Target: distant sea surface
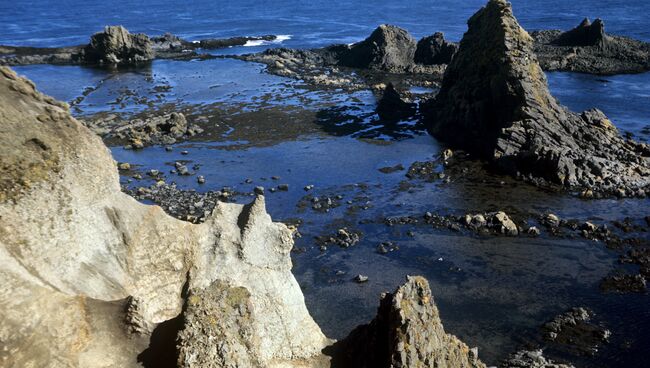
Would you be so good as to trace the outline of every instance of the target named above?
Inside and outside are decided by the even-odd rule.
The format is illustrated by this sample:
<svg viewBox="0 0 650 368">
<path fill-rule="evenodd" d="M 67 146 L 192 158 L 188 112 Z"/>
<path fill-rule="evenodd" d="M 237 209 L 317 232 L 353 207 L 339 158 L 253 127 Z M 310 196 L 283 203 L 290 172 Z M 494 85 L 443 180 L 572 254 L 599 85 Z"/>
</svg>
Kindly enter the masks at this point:
<svg viewBox="0 0 650 368">
<path fill-rule="evenodd" d="M 459 40 L 466 29 L 466 20 L 486 2 L 482 0 L 342 1 L 287 1 L 283 0 L 263 1 L 170 1 L 57 0 L 11 1 L 0 1 L 0 44 L 40 46 L 60 46 L 86 43 L 90 34 L 100 31 L 105 25 L 122 25 L 131 31 L 158 34 L 170 32 L 189 39 L 269 34 L 291 35 L 292 39 L 285 44 L 290 47 L 315 47 L 333 43 L 350 43 L 364 38 L 380 23 L 398 24 L 418 38 L 441 30 L 452 40 Z M 546 28 L 568 29 L 575 26 L 585 17 L 604 19 L 608 31 L 650 41 L 650 0 L 595 0 L 587 1 L 545 0 L 512 0 L 516 16 L 527 30 Z"/>
</svg>

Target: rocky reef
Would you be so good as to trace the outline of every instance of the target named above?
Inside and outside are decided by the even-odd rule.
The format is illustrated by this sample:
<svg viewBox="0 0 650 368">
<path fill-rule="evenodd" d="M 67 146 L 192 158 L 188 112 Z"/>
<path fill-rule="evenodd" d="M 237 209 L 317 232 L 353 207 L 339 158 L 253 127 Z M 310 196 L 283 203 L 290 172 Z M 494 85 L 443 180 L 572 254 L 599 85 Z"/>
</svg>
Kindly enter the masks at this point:
<svg viewBox="0 0 650 368">
<path fill-rule="evenodd" d="M 6 65 L 10 66 L 40 64 L 109 66 L 107 67 L 130 66 L 146 63 L 156 58 L 189 60 L 213 58 L 212 55 L 197 52 L 198 49 L 213 49 L 244 45 L 250 41 L 271 41 L 277 39 L 276 35 L 269 35 L 250 37 L 235 37 L 220 39 L 204 39 L 193 42 L 188 41 L 168 33 L 161 36 L 150 37 L 144 34 L 132 34 L 122 26 L 106 26 L 103 31 L 92 35 L 88 44 L 65 47 L 46 48 L 42 47 L 28 47 L 0 45 L 0 65 Z"/>
<path fill-rule="evenodd" d="M 648 43 L 621 36 L 606 34 L 604 22 L 600 19 L 596 19 L 592 24 L 588 19 L 584 19 L 577 27 L 565 32 L 558 30 L 549 30 L 537 31 L 530 33 L 534 40 L 534 50 L 538 57 L 541 66 L 544 70 L 555 71 L 570 71 L 602 75 L 629 73 L 638 73 L 650 70 L 650 44 Z"/>
<path fill-rule="evenodd" d="M 430 132 L 436 137 L 454 147 L 465 149 L 475 156 L 490 161 L 496 169 L 539 184 L 555 184 L 571 189 L 613 194 L 619 196 L 645 196 L 650 187 L 650 149 L 648 145 L 623 138 L 614 126 L 601 111 L 594 109 L 577 114 L 560 105 L 549 92 L 546 78 L 533 51 L 533 39 L 519 25 L 512 12 L 510 4 L 503 0 L 490 0 L 487 5 L 469 19 L 468 30 L 461 41 L 459 50 L 447 68 L 439 94 L 433 99 L 422 104 L 421 108 Z"/>
</svg>

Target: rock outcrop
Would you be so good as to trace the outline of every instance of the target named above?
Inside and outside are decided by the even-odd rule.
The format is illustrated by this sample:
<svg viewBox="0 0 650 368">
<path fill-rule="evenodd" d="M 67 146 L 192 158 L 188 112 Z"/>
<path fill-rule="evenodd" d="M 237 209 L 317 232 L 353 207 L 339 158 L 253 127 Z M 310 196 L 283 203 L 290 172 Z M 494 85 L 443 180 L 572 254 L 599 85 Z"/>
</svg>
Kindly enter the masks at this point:
<svg viewBox="0 0 650 368">
<path fill-rule="evenodd" d="M 603 23 L 601 19 L 596 19 L 593 24 L 586 17 L 577 27 L 561 34 L 553 43 L 560 46 L 599 46 L 603 47 L 607 41 Z"/>
<path fill-rule="evenodd" d="M 415 103 L 404 100 L 399 93 L 394 88 L 393 84 L 388 84 L 383 93 L 382 97 L 379 101 L 376 110 L 379 116 L 382 120 L 391 122 L 409 118 L 414 116 L 416 112 L 417 106 Z"/>
<path fill-rule="evenodd" d="M 436 32 L 435 34 L 423 38 L 418 41 L 416 51 L 414 55 L 414 61 L 419 64 L 430 65 L 435 65 L 448 64 L 451 60 L 458 49 L 458 45 L 445 40 L 442 32 Z"/>
<path fill-rule="evenodd" d="M 152 47 L 152 42 L 146 34 L 130 34 L 123 26 L 107 26 L 103 31 L 95 34 L 91 37 L 90 42 L 83 50 L 82 58 L 86 64 L 113 65 L 131 65 L 151 61 L 156 56 Z"/>
<path fill-rule="evenodd" d="M 545 357 L 542 350 L 522 350 L 513 354 L 501 364 L 498 366 L 501 368 L 575 368 L 573 365 L 560 363 L 555 362 Z"/>
<path fill-rule="evenodd" d="M 6 68 L 0 68 L 0 162 L 4 174 L 0 182 L 0 322 L 0 365 L 4 367 L 91 367 L 104 366 L 137 367 L 141 361 L 145 366 L 169 366 L 158 361 L 167 354 L 178 355 L 183 366 L 233 366 L 231 362 L 258 362 L 260 366 L 302 366 L 319 356 L 328 341 L 308 313 L 299 287 L 291 272 L 292 233 L 284 224 L 273 223 L 266 211 L 263 196 L 259 196 L 249 205 L 219 203 L 203 224 L 197 225 L 175 219 L 165 214 L 160 207 L 141 204 L 120 190 L 116 165 L 100 139 L 70 116 L 67 106 L 37 92 L 33 84 Z M 242 337 L 240 342 L 226 341 L 204 350 L 197 351 L 211 336 Z M 175 349 L 177 332 L 180 328 L 179 350 Z M 223 316 L 232 309 L 240 314 Z"/>
<path fill-rule="evenodd" d="M 531 35 L 534 39 L 534 50 L 538 57 L 541 67 L 545 70 L 561 70 L 603 75 L 626 73 L 638 73 L 650 70 L 650 44 L 645 42 L 625 37 L 606 34 L 604 22 L 597 18 L 592 24 L 588 19 L 584 19 L 577 27 L 568 31 L 552 30 L 534 31 Z"/>
<path fill-rule="evenodd" d="M 405 29 L 390 25 L 380 25 L 368 38 L 349 47 L 349 50 L 342 52 L 339 58 L 339 65 L 351 67 L 385 71 L 386 72 L 396 73 L 403 72 L 412 66 L 417 45 L 415 40 Z"/>
<path fill-rule="evenodd" d="M 439 139 L 489 161 L 500 170 L 537 182 L 555 183 L 568 188 L 579 189 L 587 188 L 595 192 L 615 194 L 621 196 L 645 196 L 650 187 L 650 149 L 648 145 L 624 139 L 603 113 L 597 110 L 591 110 L 578 114 L 569 111 L 558 103 L 548 90 L 546 78 L 533 51 L 533 40 L 517 23 L 509 3 L 503 0 L 490 0 L 487 5 L 469 19 L 468 30 L 461 41 L 459 50 L 446 70 L 441 89 L 436 98 L 423 104 L 422 109 L 430 132 Z"/>
<path fill-rule="evenodd" d="M 478 359 L 478 350 L 470 348 L 454 336 L 446 333 L 442 325 L 428 282 L 423 277 L 407 277 L 407 282 L 391 294 L 383 294 L 376 318 L 367 325 L 356 328 L 348 337 L 329 348 L 333 358 L 332 365 L 337 367 L 374 368 L 403 367 L 478 368 L 486 366 Z"/>
</svg>

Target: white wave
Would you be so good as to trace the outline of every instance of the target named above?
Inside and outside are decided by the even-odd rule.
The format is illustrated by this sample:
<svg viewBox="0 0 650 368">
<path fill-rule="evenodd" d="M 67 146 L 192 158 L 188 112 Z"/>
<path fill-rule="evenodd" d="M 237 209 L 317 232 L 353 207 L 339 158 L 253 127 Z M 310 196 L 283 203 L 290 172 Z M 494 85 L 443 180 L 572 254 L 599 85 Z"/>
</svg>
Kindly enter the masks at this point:
<svg viewBox="0 0 650 368">
<path fill-rule="evenodd" d="M 263 46 L 265 45 L 278 44 L 290 39 L 291 39 L 291 35 L 276 35 L 275 39 L 270 41 L 264 40 L 249 40 L 242 46 L 246 47 Z"/>
</svg>

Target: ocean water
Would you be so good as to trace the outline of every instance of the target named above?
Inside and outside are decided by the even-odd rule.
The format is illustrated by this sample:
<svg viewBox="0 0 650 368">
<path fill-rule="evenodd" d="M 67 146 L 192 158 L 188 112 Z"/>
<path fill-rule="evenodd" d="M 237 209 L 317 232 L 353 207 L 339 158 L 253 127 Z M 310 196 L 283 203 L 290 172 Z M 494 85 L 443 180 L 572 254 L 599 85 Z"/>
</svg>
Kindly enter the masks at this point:
<svg viewBox="0 0 650 368">
<path fill-rule="evenodd" d="M 374 112 L 376 101 L 371 91 L 347 92 L 311 88 L 298 81 L 266 74 L 262 65 L 227 58 L 204 61 L 155 61 L 148 67 L 117 71 L 71 66 L 38 65 L 14 68 L 34 81 L 41 90 L 63 101 L 74 102 L 73 113 L 80 117 L 104 111 L 130 115 L 171 106 L 198 114 L 220 116 L 212 138 L 176 144 L 172 153 L 155 146 L 138 152 L 111 146 L 114 157 L 143 170 L 154 169 L 167 173 L 176 160 L 188 160 L 208 182 L 198 186 L 195 177 L 167 176 L 181 188 L 207 191 L 229 186 L 240 192 L 250 192 L 255 185 L 289 184 L 290 191 L 267 194 L 267 208 L 275 220 L 303 220 L 293 257 L 295 275 L 302 287 L 309 310 L 328 336 L 341 339 L 355 326 L 374 317 L 380 292 L 396 288 L 407 274 L 422 274 L 429 279 L 446 328 L 480 350 L 481 357 L 491 365 L 535 338 L 541 324 L 570 307 L 580 305 L 591 307 L 613 334 L 612 342 L 593 357 L 573 357 L 549 350 L 551 356 L 591 367 L 645 367 L 650 356 L 650 297 L 646 295 L 611 295 L 598 292 L 599 281 L 616 267 L 618 255 L 595 242 L 552 238 L 487 238 L 422 227 L 386 227 L 381 221 L 386 216 L 420 215 L 426 211 L 449 214 L 498 210 L 514 213 L 556 213 L 562 217 L 588 219 L 597 222 L 647 216 L 650 200 L 602 200 L 585 202 L 574 197 L 545 192 L 492 175 L 482 184 L 417 182 L 409 191 L 401 188 L 405 171 L 383 174 L 378 168 L 428 159 L 438 154 L 442 146 L 411 121 L 395 127 L 382 126 Z M 419 38 L 442 30 L 452 41 L 461 39 L 467 20 L 485 1 L 287 1 L 56 1 L 0 1 L 0 45 L 62 46 L 86 43 L 90 34 L 109 24 L 122 24 L 132 31 L 150 34 L 174 33 L 189 39 L 272 34 L 283 36 L 279 43 L 259 43 L 219 51 L 223 54 L 253 52 L 279 46 L 307 48 L 362 40 L 380 23 L 397 24 Z M 650 140 L 650 73 L 602 77 L 570 73 L 548 73 L 550 89 L 561 102 L 577 112 L 594 106 L 603 110 L 621 130 L 645 141 Z M 650 1 L 547 1 L 513 0 L 514 13 L 526 29 L 571 28 L 586 17 L 604 19 L 608 31 L 650 41 Z M 322 253 L 314 242 L 314 236 L 330 234 L 345 225 L 363 232 L 361 243 L 349 249 L 330 248 Z M 301 205 L 307 194 L 302 187 L 315 184 L 312 195 L 341 195 L 355 204 L 320 214 Z M 401 249 L 384 256 L 375 252 L 378 243 L 393 240 Z M 370 283 L 359 285 L 349 280 L 358 273 L 370 276 Z M 122 177 L 123 183 L 132 187 L 151 184 L 147 180 L 131 182 Z M 236 201 L 247 202 L 250 198 L 242 195 Z"/>
</svg>

